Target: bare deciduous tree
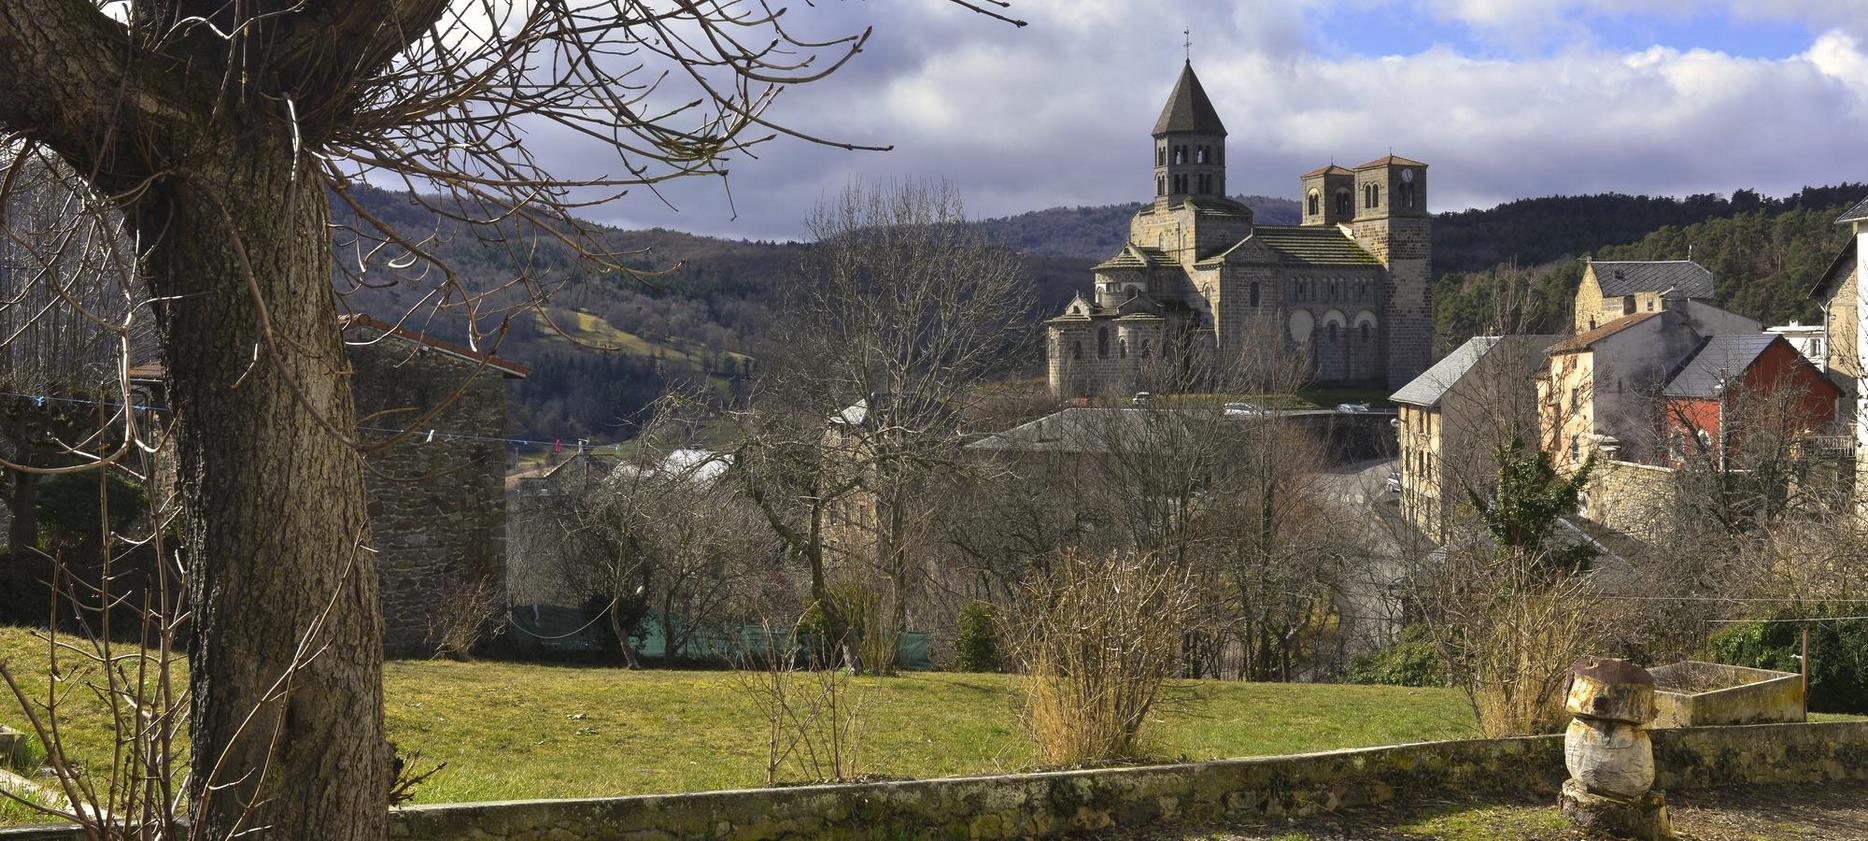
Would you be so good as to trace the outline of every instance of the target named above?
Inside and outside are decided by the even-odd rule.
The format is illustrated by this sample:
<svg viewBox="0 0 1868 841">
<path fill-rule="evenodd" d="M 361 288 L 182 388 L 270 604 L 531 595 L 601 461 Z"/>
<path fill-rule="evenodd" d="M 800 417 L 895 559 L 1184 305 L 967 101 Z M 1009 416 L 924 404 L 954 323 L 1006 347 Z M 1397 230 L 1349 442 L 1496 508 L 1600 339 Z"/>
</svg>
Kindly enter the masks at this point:
<svg viewBox="0 0 1868 841">
<path fill-rule="evenodd" d="M 104 198 L 91 211 L 122 214 L 161 329 L 185 505 L 194 637 L 191 657 L 194 808 L 202 831 L 218 836 L 256 825 L 288 838 L 373 839 L 384 835 L 392 758 L 382 729 L 381 626 L 351 388 L 331 289 L 334 197 L 358 220 L 334 233 L 347 256 L 338 266 L 352 284 L 408 283 L 421 291 L 419 310 L 400 319 L 446 316 L 467 327 L 467 345 L 492 347 L 513 310 L 538 306 L 555 282 L 524 268 L 495 288 L 471 288 L 421 239 L 401 233 L 346 196 L 360 178 L 399 179 L 432 210 L 522 254 L 531 237 L 564 241 L 597 268 L 629 273 L 570 213 L 577 207 L 688 174 L 724 175 L 725 161 L 774 136 L 815 139 L 768 116 L 779 90 L 827 76 L 862 48 L 867 34 L 818 41 L 794 35 L 778 7 L 718 0 L 669 5 L 633 0 L 521 3 L 498 0 L 338 0 L 316 3 L 203 0 L 17 0 L 0 5 L 0 53 L 9 57 L 9 83 L 0 94 L 0 128 L 13 161 L 50 149 Z M 615 152 L 616 175 L 581 178 L 555 174 L 525 148 L 524 134 L 546 124 L 589 138 Z M 953 0 L 999 18 L 997 0 Z"/>
</svg>

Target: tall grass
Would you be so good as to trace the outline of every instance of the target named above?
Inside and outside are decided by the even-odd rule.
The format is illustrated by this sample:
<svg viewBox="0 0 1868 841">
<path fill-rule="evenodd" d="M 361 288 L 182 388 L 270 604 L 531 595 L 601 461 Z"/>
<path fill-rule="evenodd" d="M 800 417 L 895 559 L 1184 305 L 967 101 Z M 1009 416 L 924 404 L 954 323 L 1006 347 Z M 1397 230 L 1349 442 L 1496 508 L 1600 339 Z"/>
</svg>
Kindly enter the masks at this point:
<svg viewBox="0 0 1868 841">
<path fill-rule="evenodd" d="M 1068 551 L 1052 565 L 1050 573 L 1029 584 L 1008 616 L 1002 633 L 1025 673 L 1021 720 L 1045 764 L 1069 766 L 1140 757 L 1145 726 L 1167 680 L 1177 673 L 1183 636 L 1196 606 L 1186 575 L 1153 556 L 1091 556 Z"/>
</svg>

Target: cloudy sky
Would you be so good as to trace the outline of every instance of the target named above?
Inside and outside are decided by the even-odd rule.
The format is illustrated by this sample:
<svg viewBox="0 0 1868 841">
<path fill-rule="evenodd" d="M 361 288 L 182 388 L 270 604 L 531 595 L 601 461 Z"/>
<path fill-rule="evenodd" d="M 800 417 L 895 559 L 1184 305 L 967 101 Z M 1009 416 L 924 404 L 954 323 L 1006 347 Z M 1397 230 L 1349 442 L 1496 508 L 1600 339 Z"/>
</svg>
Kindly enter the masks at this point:
<svg viewBox="0 0 1868 841">
<path fill-rule="evenodd" d="M 1486 206 L 1518 197 L 1608 191 L 1655 194 L 1726 193 L 1743 186 L 1778 195 L 1808 185 L 1868 178 L 1868 0 L 1015 0 L 1011 12 L 1031 25 L 1013 29 L 940 0 L 818 0 L 792 4 L 791 25 L 814 36 L 875 27 L 871 43 L 843 72 L 785 93 L 770 114 L 787 125 L 854 143 L 893 145 L 889 152 L 849 152 L 793 141 L 761 146 L 757 159 L 731 162 L 731 210 L 718 180 L 695 180 L 664 189 L 674 209 L 641 193 L 589 211 L 603 222 L 748 238 L 790 238 L 813 203 L 855 178 L 937 177 L 958 185 L 973 216 L 996 216 L 1053 206 L 1138 200 L 1152 193 L 1149 132 L 1182 61 L 1182 29 L 1191 28 L 1193 63 L 1229 129 L 1229 183 L 1234 191 L 1296 197 L 1298 172 L 1332 161 L 1354 164 L 1392 151 L 1431 163 L 1437 210 Z M 539 132 L 530 144 L 563 174 L 600 173 L 614 162 L 574 139 Z"/>
</svg>

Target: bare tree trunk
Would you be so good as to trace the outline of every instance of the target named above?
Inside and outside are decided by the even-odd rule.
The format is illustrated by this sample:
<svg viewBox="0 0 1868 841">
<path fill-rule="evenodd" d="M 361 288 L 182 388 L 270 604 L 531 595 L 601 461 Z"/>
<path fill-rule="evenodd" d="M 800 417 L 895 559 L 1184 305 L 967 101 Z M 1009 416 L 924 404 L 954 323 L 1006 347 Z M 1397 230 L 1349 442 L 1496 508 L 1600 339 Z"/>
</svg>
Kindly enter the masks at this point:
<svg viewBox="0 0 1868 841">
<path fill-rule="evenodd" d="M 195 174 L 162 183 L 136 205 L 136 221 L 150 252 L 149 268 L 153 294 L 173 298 L 162 310 L 172 403 L 180 420 L 179 468 L 189 516 L 186 549 L 194 632 L 190 654 L 192 694 L 192 795 L 207 838 L 269 826 L 268 838 L 381 840 L 385 835 L 393 756 L 383 732 L 382 625 L 366 508 L 361 456 L 347 441 L 356 425 L 349 374 L 331 293 L 326 197 L 310 167 L 283 144 L 256 150 L 249 140 L 240 152 L 197 164 Z"/>
</svg>

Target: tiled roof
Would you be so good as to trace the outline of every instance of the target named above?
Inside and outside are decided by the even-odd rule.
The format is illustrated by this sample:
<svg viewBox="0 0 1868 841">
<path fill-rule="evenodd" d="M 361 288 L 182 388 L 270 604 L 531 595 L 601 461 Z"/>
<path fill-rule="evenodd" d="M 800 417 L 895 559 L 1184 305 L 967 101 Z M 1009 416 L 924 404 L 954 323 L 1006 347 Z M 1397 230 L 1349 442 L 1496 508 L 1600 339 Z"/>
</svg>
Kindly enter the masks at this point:
<svg viewBox="0 0 1868 841">
<path fill-rule="evenodd" d="M 1776 334 L 1717 335 L 1706 339 L 1698 350 L 1671 378 L 1663 390 L 1664 396 L 1694 398 L 1719 396 L 1731 379 L 1749 369 L 1768 346 L 1784 339 Z"/>
<path fill-rule="evenodd" d="M 1710 271 L 1690 260 L 1670 261 L 1597 261 L 1591 263 L 1604 298 L 1645 292 L 1673 291 L 1679 297 L 1711 299 L 1714 293 L 1713 277 Z"/>
<path fill-rule="evenodd" d="M 1483 358 L 1501 345 L 1521 349 L 1527 354 L 1540 352 L 1560 339 L 1554 335 L 1519 335 L 1515 336 L 1483 336 L 1473 337 L 1437 362 L 1427 370 L 1389 397 L 1391 402 L 1428 408 L 1437 408 L 1445 394 Z"/>
<path fill-rule="evenodd" d="M 1354 171 L 1343 166 L 1332 163 L 1332 164 L 1302 174 L 1299 178 L 1308 178 L 1326 175 L 1353 175 Z"/>
<path fill-rule="evenodd" d="M 1194 132 L 1225 135 L 1226 131 L 1216 111 L 1188 62 L 1184 67 L 1153 130 L 1154 136 L 1170 132 Z"/>
<path fill-rule="evenodd" d="M 1359 170 L 1391 165 L 1404 166 L 1427 167 L 1425 163 L 1397 156 L 1392 154 L 1372 160 L 1357 166 L 1353 168 Z"/>
<path fill-rule="evenodd" d="M 1553 345 L 1547 350 L 1551 354 L 1556 354 L 1586 350 L 1595 343 L 1653 318 L 1667 315 L 1666 310 L 1640 313 L 1619 318 L 1592 330 L 1586 331 Z"/>
<path fill-rule="evenodd" d="M 1860 221 L 1868 221 L 1868 198 L 1866 198 L 1836 219 L 1837 224 L 1850 223 Z"/>
<path fill-rule="evenodd" d="M 1250 238 L 1277 251 L 1291 261 L 1309 265 L 1379 265 L 1380 262 L 1335 226 L 1270 226 L 1255 226 Z"/>
</svg>

